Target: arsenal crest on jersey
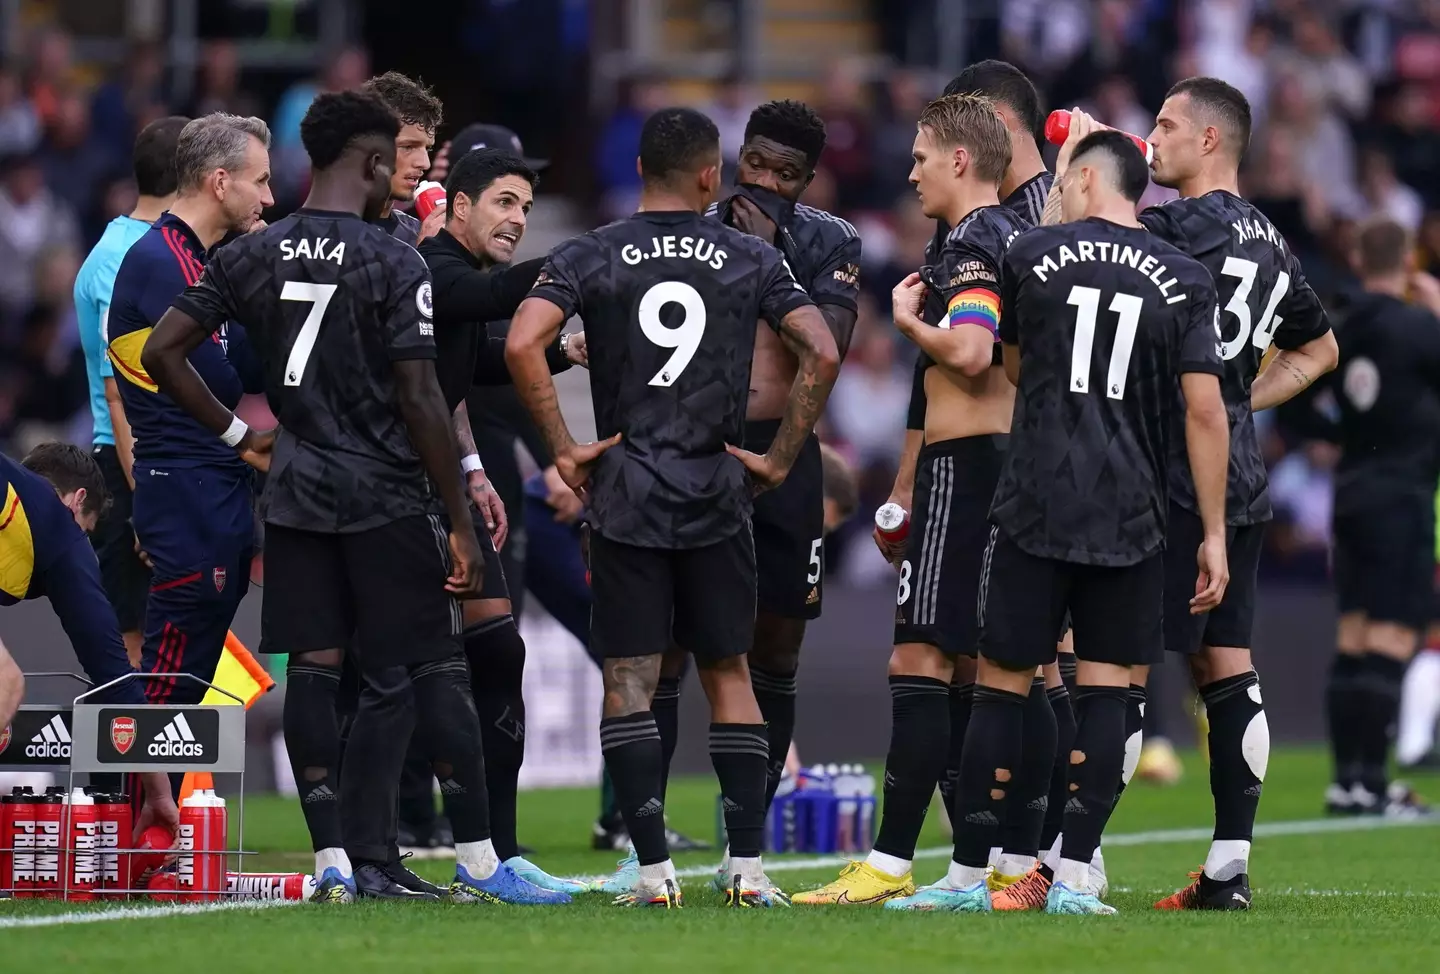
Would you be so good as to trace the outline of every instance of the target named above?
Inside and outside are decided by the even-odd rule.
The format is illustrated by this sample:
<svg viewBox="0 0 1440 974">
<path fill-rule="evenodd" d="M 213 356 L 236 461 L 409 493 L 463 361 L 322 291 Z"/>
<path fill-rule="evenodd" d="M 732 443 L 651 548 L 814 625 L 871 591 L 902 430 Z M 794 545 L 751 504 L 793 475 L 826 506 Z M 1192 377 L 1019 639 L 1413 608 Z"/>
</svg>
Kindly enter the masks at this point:
<svg viewBox="0 0 1440 974">
<path fill-rule="evenodd" d="M 227 581 L 227 569 L 223 567 L 213 568 L 212 577 L 215 588 L 217 592 L 223 592 Z"/>
<path fill-rule="evenodd" d="M 0 731 L 0 753 L 3 753 L 7 748 L 12 736 L 12 729 L 11 725 L 7 723 Z"/>
<path fill-rule="evenodd" d="M 112 719 L 110 727 L 110 740 L 116 751 L 121 755 L 126 755 L 135 742 L 137 734 L 136 718 L 131 717 L 117 717 Z"/>
</svg>

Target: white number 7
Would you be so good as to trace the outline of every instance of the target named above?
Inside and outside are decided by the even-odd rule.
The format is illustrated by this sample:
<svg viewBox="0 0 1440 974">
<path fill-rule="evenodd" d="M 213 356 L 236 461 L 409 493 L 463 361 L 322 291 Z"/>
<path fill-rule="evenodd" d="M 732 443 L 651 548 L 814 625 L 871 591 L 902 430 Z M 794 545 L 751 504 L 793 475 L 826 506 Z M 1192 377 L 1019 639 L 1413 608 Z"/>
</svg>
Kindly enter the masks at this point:
<svg viewBox="0 0 1440 974">
<path fill-rule="evenodd" d="M 283 385 L 289 387 L 299 387 L 309 359 L 316 343 L 320 326 L 327 307 L 337 289 L 337 285 L 290 281 L 285 281 L 280 296 L 282 300 L 309 302 L 312 306 L 303 322 L 286 363 Z"/>
<path fill-rule="evenodd" d="M 1123 399 L 1132 350 L 1144 299 L 1132 294 L 1116 293 L 1108 309 L 1119 315 L 1107 374 L 1106 395 L 1112 399 Z M 1075 285 L 1066 303 L 1078 308 L 1072 353 L 1072 371 L 1069 391 L 1088 394 L 1092 351 L 1101 294 L 1099 289 Z"/>
</svg>

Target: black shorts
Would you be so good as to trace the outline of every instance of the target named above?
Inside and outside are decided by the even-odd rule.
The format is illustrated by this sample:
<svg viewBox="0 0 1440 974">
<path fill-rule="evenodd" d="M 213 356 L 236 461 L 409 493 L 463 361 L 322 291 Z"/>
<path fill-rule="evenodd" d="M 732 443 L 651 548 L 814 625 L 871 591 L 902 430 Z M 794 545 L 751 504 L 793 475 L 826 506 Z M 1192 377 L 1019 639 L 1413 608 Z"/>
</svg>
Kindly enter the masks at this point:
<svg viewBox="0 0 1440 974">
<path fill-rule="evenodd" d="M 111 499 L 111 506 L 97 524 L 91 539 L 99 563 L 104 590 L 116 613 L 121 632 L 143 631 L 151 574 L 135 551 L 136 538 L 132 522 L 133 496 L 114 446 L 98 445 L 93 448 L 93 456 L 103 475 L 106 487 Z"/>
<path fill-rule="evenodd" d="M 590 535 L 591 615 L 591 654 L 599 659 L 657 655 L 667 651 L 673 643 L 694 654 L 698 663 L 747 654 L 753 638 L 756 597 L 755 552 L 748 524 L 727 539 L 705 547 L 677 550 L 638 547 L 611 540 L 593 530 Z"/>
<path fill-rule="evenodd" d="M 975 656 L 978 638 L 977 605 L 983 559 L 990 536 L 989 513 L 1008 442 L 1008 435 L 996 434 L 953 439 L 923 446 L 918 457 L 910 523 L 900 574 L 894 644 L 919 643 L 933 645 L 949 656 Z"/>
<path fill-rule="evenodd" d="M 1165 592 L 1164 615 L 1165 647 L 1168 651 L 1189 655 L 1197 654 L 1203 646 L 1250 649 L 1255 611 L 1259 564 L 1265 531 L 1264 523 L 1229 527 L 1227 531 L 1227 548 L 1230 579 L 1221 604 L 1210 612 L 1198 615 L 1190 614 L 1189 602 L 1194 596 L 1198 573 L 1197 552 L 1203 540 L 1203 524 L 1198 514 L 1171 503 L 1168 518 L 1165 557 Z"/>
<path fill-rule="evenodd" d="M 262 653 L 293 653 L 352 647 L 359 670 L 420 663 L 451 657 L 458 651 L 461 628 L 461 606 L 444 588 L 451 566 L 446 529 L 439 515 L 406 517 L 368 531 L 345 534 L 321 534 L 268 524 L 266 543 L 267 581 L 262 608 Z"/>
<path fill-rule="evenodd" d="M 510 594 L 500 553 L 496 549 L 482 514 L 471 505 L 473 525 L 484 563 L 484 573 L 481 592 L 478 598 L 484 600 L 510 599 Z M 448 532 L 449 525 L 448 516 L 442 519 Z"/>
<path fill-rule="evenodd" d="M 1339 609 L 1342 614 L 1362 612 L 1372 621 L 1395 623 L 1420 630 L 1431 619 L 1434 600 L 1435 540 L 1435 516 L 1433 499 L 1400 499 L 1359 512 L 1336 515 L 1333 522 L 1334 551 L 1333 562 Z"/>
<path fill-rule="evenodd" d="M 1133 566 L 1115 567 L 1083 565 L 1028 554 L 994 527 L 988 548 L 980 600 L 980 653 L 989 660 L 1017 670 L 1052 663 L 1056 657 L 1056 637 L 1068 608 L 1072 619 L 1075 655 L 1079 660 L 1123 666 L 1148 665 L 1158 661 L 1162 645 L 1162 603 L 1164 592 L 1164 555 L 1159 551 Z"/>
<path fill-rule="evenodd" d="M 778 487 L 755 498 L 753 520 L 757 578 L 757 610 L 792 619 L 814 619 L 820 616 L 823 598 L 824 484 L 819 439 L 812 434 L 802 447 L 786 480 Z M 781 420 L 746 422 L 743 448 L 761 454 L 770 448 Z"/>
</svg>

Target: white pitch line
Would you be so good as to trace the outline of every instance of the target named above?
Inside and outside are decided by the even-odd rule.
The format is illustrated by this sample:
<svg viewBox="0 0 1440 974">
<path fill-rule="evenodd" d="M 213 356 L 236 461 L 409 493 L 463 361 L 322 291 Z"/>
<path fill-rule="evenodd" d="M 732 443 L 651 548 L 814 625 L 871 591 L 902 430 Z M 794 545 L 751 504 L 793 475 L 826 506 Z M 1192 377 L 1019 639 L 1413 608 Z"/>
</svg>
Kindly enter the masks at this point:
<svg viewBox="0 0 1440 974">
<path fill-rule="evenodd" d="M 1256 838 L 1355 832 L 1402 827 L 1440 825 L 1440 814 L 1411 820 L 1376 818 L 1347 818 L 1291 821 L 1259 824 L 1253 829 Z M 1211 840 L 1213 829 L 1207 828 L 1160 830 L 1106 835 L 1103 840 L 1104 847 L 1136 846 Z M 766 861 L 766 873 L 808 870 L 842 865 L 853 860 L 844 856 L 818 856 L 809 858 Z M 948 857 L 952 852 L 951 845 L 917 850 L 914 860 Z M 716 867 L 693 867 L 677 870 L 678 878 L 698 878 L 712 875 Z M 602 877 L 587 877 L 592 880 L 606 878 Z"/>
<path fill-rule="evenodd" d="M 300 901 L 268 900 L 253 900 L 218 903 L 199 903 L 149 907 L 143 906 L 123 907 L 110 910 L 100 910 L 25 917 L 0 917 L 0 929 L 32 928 L 64 925 L 97 923 L 122 920 L 143 920 L 196 915 L 239 910 L 256 910 L 295 905 Z"/>
</svg>

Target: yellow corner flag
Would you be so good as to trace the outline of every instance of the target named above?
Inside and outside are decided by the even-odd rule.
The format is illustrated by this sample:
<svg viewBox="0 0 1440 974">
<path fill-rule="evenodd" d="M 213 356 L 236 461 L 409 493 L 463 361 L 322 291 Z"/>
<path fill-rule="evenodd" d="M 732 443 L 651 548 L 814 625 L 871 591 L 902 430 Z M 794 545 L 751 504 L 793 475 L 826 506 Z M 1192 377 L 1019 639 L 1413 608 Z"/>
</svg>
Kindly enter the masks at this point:
<svg viewBox="0 0 1440 974">
<path fill-rule="evenodd" d="M 210 687 L 201 701 L 202 705 L 234 705 L 235 701 L 226 692 L 239 698 L 247 709 L 265 693 L 274 687 L 275 683 L 263 667 L 232 632 L 227 632 L 225 644 Z M 185 774 L 180 796 L 182 801 L 196 789 L 213 788 L 210 773 L 192 773 Z"/>
</svg>

